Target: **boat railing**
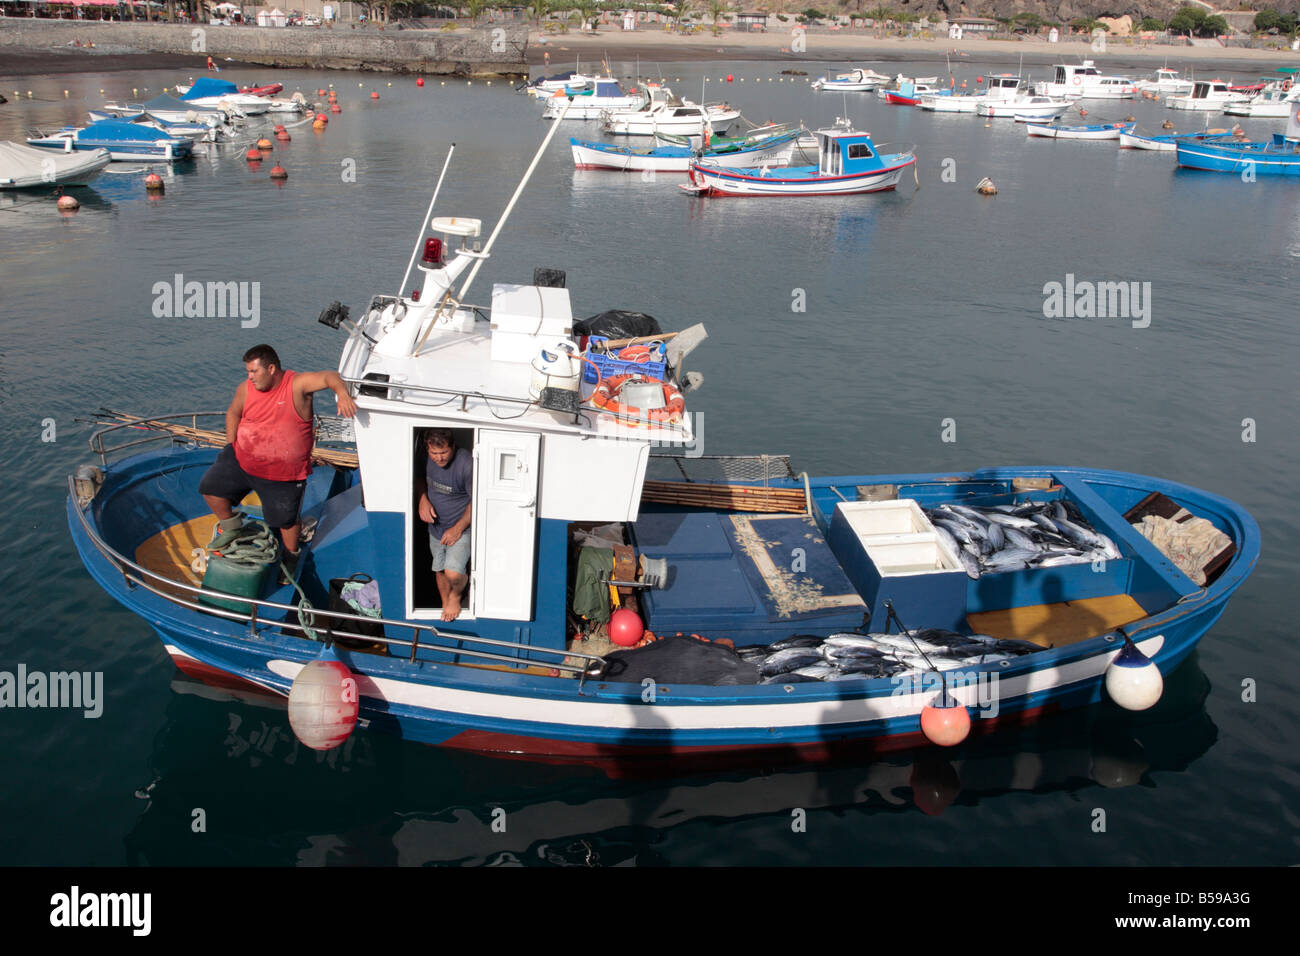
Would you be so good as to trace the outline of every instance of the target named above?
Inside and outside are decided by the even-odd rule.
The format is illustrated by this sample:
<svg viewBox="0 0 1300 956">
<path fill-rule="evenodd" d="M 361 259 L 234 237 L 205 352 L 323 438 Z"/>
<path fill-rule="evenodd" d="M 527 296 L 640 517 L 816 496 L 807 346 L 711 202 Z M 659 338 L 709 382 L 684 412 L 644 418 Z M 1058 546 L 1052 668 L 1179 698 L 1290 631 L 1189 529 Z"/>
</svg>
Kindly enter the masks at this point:
<svg viewBox="0 0 1300 956">
<path fill-rule="evenodd" d="M 120 573 L 129 592 L 139 587 L 173 605 L 247 625 L 250 637 L 260 636 L 266 629 L 274 629 L 286 636 L 302 636 L 306 630 L 326 632 L 326 644 L 341 638 L 347 640 L 408 649 L 407 660 L 415 663 L 420 649 L 516 667 L 534 665 L 583 678 L 600 676 L 606 661 L 600 656 L 582 652 L 536 646 L 467 634 L 445 632 L 423 622 L 360 615 L 283 603 L 240 595 L 228 595 L 187 584 L 142 566 L 116 551 L 99 535 L 86 515 L 89 505 L 77 504 L 75 511 L 83 531 L 94 548 Z M 365 634 L 354 624 L 379 625 L 401 632 L 410 632 L 410 638 Z M 199 601 L 215 597 L 250 607 L 245 613 Z M 70 499 L 79 500 L 74 478 L 67 478 Z M 465 643 L 515 652 L 511 654 L 460 646 Z M 475 666 L 462 661 L 450 661 L 457 666 Z M 282 611 L 283 621 L 270 616 Z M 572 659 L 580 661 L 581 665 L 567 662 Z"/>
<path fill-rule="evenodd" d="M 536 399 L 493 394 L 475 390 L 445 388 L 372 378 L 355 378 L 343 377 L 344 382 L 357 388 L 359 394 L 383 398 L 393 401 L 405 401 L 407 392 L 440 397 L 444 400 L 413 403 L 437 408 L 460 400 L 459 412 L 467 412 L 470 398 L 481 400 L 491 408 L 492 403 L 522 406 L 521 415 L 529 408 L 539 406 Z M 687 431 L 684 425 L 629 415 L 620 411 L 616 417 L 630 426 L 651 426 L 657 429 L 686 435 Z M 575 414 L 575 419 L 584 413 L 592 415 L 614 414 L 584 403 Z"/>
<path fill-rule="evenodd" d="M 225 411 L 199 411 L 147 417 L 129 418 L 99 429 L 90 436 L 89 443 L 92 450 L 100 459 L 101 465 L 107 465 L 110 455 L 114 457 L 128 449 L 160 441 L 182 441 L 181 437 L 174 432 L 159 428 L 156 423 L 167 422 L 178 422 L 188 419 L 192 430 L 199 431 L 198 419 L 218 417 L 224 422 Z M 155 434 L 112 445 L 105 444 L 107 437 L 124 429 L 154 431 Z"/>
</svg>

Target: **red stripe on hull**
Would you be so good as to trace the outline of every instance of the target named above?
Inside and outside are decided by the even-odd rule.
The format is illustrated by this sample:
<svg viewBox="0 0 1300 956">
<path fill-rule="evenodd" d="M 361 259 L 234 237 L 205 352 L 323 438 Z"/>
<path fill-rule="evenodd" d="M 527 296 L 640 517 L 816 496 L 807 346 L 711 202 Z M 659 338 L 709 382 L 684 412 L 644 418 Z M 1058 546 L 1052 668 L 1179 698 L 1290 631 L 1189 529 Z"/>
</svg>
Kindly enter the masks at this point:
<svg viewBox="0 0 1300 956">
<path fill-rule="evenodd" d="M 207 685 L 221 689 L 256 693 L 281 700 L 285 699 L 282 695 L 262 685 L 231 674 L 226 671 L 216 668 L 183 654 L 172 654 L 172 661 L 182 673 Z"/>
</svg>

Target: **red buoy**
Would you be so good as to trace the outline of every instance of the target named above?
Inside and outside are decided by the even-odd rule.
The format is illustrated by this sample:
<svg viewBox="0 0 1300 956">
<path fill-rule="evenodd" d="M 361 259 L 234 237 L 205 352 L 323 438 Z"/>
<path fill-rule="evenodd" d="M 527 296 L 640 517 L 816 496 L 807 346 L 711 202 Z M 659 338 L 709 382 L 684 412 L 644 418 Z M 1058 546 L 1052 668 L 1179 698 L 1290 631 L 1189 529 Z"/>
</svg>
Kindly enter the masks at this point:
<svg viewBox="0 0 1300 956">
<path fill-rule="evenodd" d="M 328 117 L 323 113 L 317 113 L 315 117 L 315 122 L 322 123 L 328 123 Z"/>
<path fill-rule="evenodd" d="M 246 152 L 245 157 L 248 162 L 260 162 L 263 158 L 261 151 L 256 147 L 252 147 Z"/>
<path fill-rule="evenodd" d="M 288 178 L 287 171 L 277 163 L 270 172 L 270 177 L 273 179 L 283 180 Z"/>
<path fill-rule="evenodd" d="M 279 141 L 287 142 L 291 140 L 290 134 L 286 131 L 282 130 L 282 131 L 276 133 L 275 136 Z"/>
<path fill-rule="evenodd" d="M 732 74 L 728 74 L 726 77 L 726 82 L 731 83 L 732 83 L 734 78 Z"/>
<path fill-rule="evenodd" d="M 371 91 L 370 98 L 376 100 L 380 98 L 378 91 Z"/>
<path fill-rule="evenodd" d="M 76 212 L 80 207 L 80 203 L 75 197 L 68 195 L 60 195 L 56 203 L 57 208 L 62 212 Z"/>
<path fill-rule="evenodd" d="M 331 104 L 330 108 L 330 112 L 337 114 L 341 112 L 341 108 L 337 102 Z"/>
<path fill-rule="evenodd" d="M 644 635 L 644 626 L 639 614 L 627 608 L 622 608 L 612 613 L 608 627 L 611 642 L 624 647 L 630 647 L 640 642 Z"/>
<path fill-rule="evenodd" d="M 292 682 L 288 700 L 288 718 L 294 733 L 303 744 L 314 750 L 330 750 L 342 744 L 355 728 L 359 707 L 356 681 L 347 666 L 337 659 L 317 659 L 306 665 Z"/>
<path fill-rule="evenodd" d="M 323 89 L 318 89 L 318 95 L 323 96 L 327 95 L 327 91 L 326 90 L 322 88 Z"/>
<path fill-rule="evenodd" d="M 161 195 L 165 190 L 165 185 L 161 176 L 155 173 L 151 173 L 146 176 L 144 182 L 146 189 L 149 193 Z"/>
<path fill-rule="evenodd" d="M 425 82 L 423 77 L 418 77 L 416 83 L 417 87 L 424 87 Z"/>
</svg>

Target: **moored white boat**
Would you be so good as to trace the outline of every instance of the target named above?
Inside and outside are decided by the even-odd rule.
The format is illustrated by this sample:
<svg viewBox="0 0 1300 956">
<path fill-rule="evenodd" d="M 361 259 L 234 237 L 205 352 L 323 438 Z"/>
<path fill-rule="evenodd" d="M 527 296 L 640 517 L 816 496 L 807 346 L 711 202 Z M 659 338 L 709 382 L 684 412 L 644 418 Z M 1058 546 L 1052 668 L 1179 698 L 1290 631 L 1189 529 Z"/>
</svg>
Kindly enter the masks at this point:
<svg viewBox="0 0 1300 956">
<path fill-rule="evenodd" d="M 1017 74 L 990 75 L 986 79 L 987 85 L 985 89 L 969 94 L 950 91 L 948 95 L 925 94 L 920 97 L 919 108 L 938 112 L 951 112 L 976 113 L 978 106 L 982 103 L 1005 101 L 1018 95 L 1021 79 Z"/>
<path fill-rule="evenodd" d="M 1131 130 L 1120 133 L 1120 149 L 1139 149 L 1152 151 L 1175 152 L 1178 142 L 1183 141 L 1190 142 L 1224 140 L 1233 138 L 1233 132 L 1223 129 L 1213 129 L 1195 133 L 1175 133 L 1155 135 L 1139 134 Z"/>
<path fill-rule="evenodd" d="M 1102 75 L 1092 60 L 1085 60 L 1080 64 L 1055 64 L 1053 79 L 1034 84 L 1034 92 L 1039 95 L 1071 98 L 1069 99 L 1092 98 L 1109 99 L 1130 98 L 1137 94 L 1136 84 L 1131 78 L 1117 75 Z"/>
<path fill-rule="evenodd" d="M 1250 98 L 1250 94 L 1240 91 L 1233 91 L 1227 81 L 1217 80 L 1195 81 L 1191 93 L 1185 96 L 1174 96 L 1166 98 L 1165 105 L 1172 109 L 1195 111 L 1199 110 L 1218 111 L 1229 103 L 1244 102 Z"/>
<path fill-rule="evenodd" d="M 824 76 L 811 82 L 811 88 L 815 91 L 837 92 L 860 92 L 873 90 L 889 82 L 891 77 L 868 69 L 858 68 L 832 77 Z"/>
<path fill-rule="evenodd" d="M 1255 118 L 1283 118 L 1288 116 L 1300 100 L 1300 85 L 1296 85 L 1292 76 L 1288 75 L 1282 78 L 1265 78 L 1265 88 L 1244 101 L 1224 103 L 1223 112 L 1227 115 L 1241 116 Z"/>
<path fill-rule="evenodd" d="M 153 127 L 114 119 L 98 121 L 85 127 L 69 127 L 27 138 L 29 146 L 64 152 L 108 150 L 113 161 L 155 161 L 170 162 L 190 158 L 193 150 L 193 142 L 190 138 L 172 136 Z"/>
<path fill-rule="evenodd" d="M 623 171 L 654 171 L 687 172 L 692 161 L 699 160 L 728 168 L 742 168 L 762 164 L 783 164 L 790 160 L 799 133 L 793 130 L 781 135 L 752 140 L 728 140 L 722 148 L 695 149 L 685 146 L 659 146 L 652 148 L 637 148 L 613 144 L 570 140 L 575 167 L 582 169 L 607 169 Z"/>
<path fill-rule="evenodd" d="M 605 112 L 634 110 L 645 103 L 648 97 L 638 92 L 628 93 L 614 79 L 600 79 L 580 89 L 569 87 L 551 94 L 545 101 L 546 107 L 542 115 L 543 119 L 600 119 Z"/>
<path fill-rule="evenodd" d="M 1139 92 L 1160 95 L 1183 95 L 1191 93 L 1194 84 L 1192 80 L 1180 78 L 1177 71 L 1166 67 L 1162 67 L 1156 70 L 1151 77 L 1137 81 L 1135 85 Z"/>
<path fill-rule="evenodd" d="M 698 104 L 675 96 L 670 89 L 650 83 L 647 87 L 650 99 L 641 109 L 625 111 L 612 111 L 602 114 L 602 125 L 605 132 L 618 135 L 653 135 L 658 131 L 669 133 L 700 134 L 706 125 L 714 132 L 722 132 L 741 114 L 726 104 Z"/>
<path fill-rule="evenodd" d="M 7 141 L 0 141 L 0 189 L 36 189 L 69 184 L 84 184 L 96 178 L 112 160 L 108 150 L 54 152 Z"/>
<path fill-rule="evenodd" d="M 1011 118 L 1021 122 L 1051 120 L 1060 117 L 1073 105 L 1068 99 L 1036 95 L 1019 95 L 1011 98 L 993 101 L 987 101 L 977 104 L 976 111 L 978 115 L 996 118 Z"/>
<path fill-rule="evenodd" d="M 210 77 L 201 77 L 179 98 L 184 102 L 202 107 L 236 111 L 237 115 L 254 116 L 264 114 L 270 110 L 271 102 L 267 97 L 250 94 L 240 93 L 234 83 Z"/>
</svg>

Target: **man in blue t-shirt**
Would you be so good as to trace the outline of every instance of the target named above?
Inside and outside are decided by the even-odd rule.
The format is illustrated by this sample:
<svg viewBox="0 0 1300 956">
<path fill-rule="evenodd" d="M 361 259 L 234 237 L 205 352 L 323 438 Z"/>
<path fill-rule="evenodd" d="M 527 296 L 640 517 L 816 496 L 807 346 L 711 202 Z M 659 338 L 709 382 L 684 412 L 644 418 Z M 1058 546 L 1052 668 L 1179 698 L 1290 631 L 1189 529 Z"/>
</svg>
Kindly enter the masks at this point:
<svg viewBox="0 0 1300 956">
<path fill-rule="evenodd" d="M 455 446 L 450 430 L 435 428 L 426 431 L 425 487 L 422 491 L 418 508 L 420 518 L 428 524 L 432 564 L 441 597 L 444 621 L 456 620 L 462 609 L 462 599 L 468 580 L 467 572 L 470 556 L 470 536 L 465 533 L 471 522 L 471 500 L 473 469 L 470 453 Z"/>
</svg>

